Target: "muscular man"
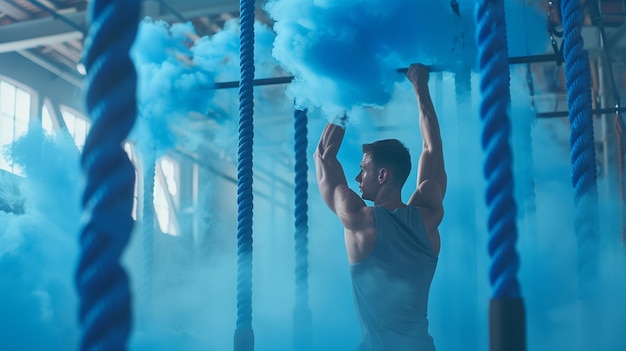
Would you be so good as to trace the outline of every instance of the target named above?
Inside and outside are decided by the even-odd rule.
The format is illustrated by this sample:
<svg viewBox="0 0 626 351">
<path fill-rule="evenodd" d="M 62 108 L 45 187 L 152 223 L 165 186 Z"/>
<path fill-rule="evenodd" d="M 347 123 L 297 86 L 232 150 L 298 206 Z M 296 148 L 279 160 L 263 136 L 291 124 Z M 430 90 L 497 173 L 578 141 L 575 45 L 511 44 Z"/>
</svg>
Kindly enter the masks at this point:
<svg viewBox="0 0 626 351">
<path fill-rule="evenodd" d="M 345 133 L 343 125 L 329 124 L 325 127 L 314 156 L 319 190 L 325 202 L 339 218 L 344 227 L 345 244 L 349 261 L 353 287 L 353 296 L 363 335 L 358 351 L 431 351 L 435 349 L 433 341 L 428 332 L 427 310 L 429 290 L 436 266 L 440 247 L 440 238 L 438 228 L 443 216 L 443 200 L 447 184 L 439 125 L 428 88 L 428 67 L 418 64 L 412 64 L 407 73 L 408 79 L 412 82 L 419 105 L 419 124 L 423 142 L 423 147 L 418 166 L 417 187 L 406 205 L 401 198 L 401 190 L 410 172 L 411 164 L 409 152 L 400 141 L 393 139 L 382 140 L 362 146 L 363 155 L 356 180 L 359 184 L 361 198 L 348 187 L 344 172 L 336 157 Z M 367 206 L 363 200 L 372 200 L 375 206 Z"/>
</svg>

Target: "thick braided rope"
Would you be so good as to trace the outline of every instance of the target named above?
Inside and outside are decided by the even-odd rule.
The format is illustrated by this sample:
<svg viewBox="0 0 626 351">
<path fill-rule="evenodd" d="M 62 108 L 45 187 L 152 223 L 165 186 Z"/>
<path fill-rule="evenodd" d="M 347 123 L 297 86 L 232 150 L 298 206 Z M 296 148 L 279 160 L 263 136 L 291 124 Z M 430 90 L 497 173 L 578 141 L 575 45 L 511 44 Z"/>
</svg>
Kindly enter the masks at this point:
<svg viewBox="0 0 626 351">
<path fill-rule="evenodd" d="M 299 109 L 294 112 L 295 118 L 295 209 L 295 226 L 296 230 L 295 237 L 296 265 L 295 269 L 296 281 L 296 306 L 304 308 L 308 308 L 308 203 L 308 183 L 307 146 L 308 142 L 307 137 L 307 112 Z"/>
<path fill-rule="evenodd" d="M 563 42 L 564 66 L 565 73 L 570 124 L 570 146 L 572 169 L 572 183 L 574 187 L 575 203 L 575 214 L 574 227 L 576 232 L 578 249 L 578 262 L 579 282 L 583 288 L 594 274 L 596 255 L 595 247 L 597 218 L 596 213 L 597 198 L 596 165 L 593 122 L 591 112 L 591 76 L 588 55 L 583 48 L 584 43 L 581 35 L 582 11 L 579 1 L 562 0 L 561 5 L 564 37 Z"/>
<path fill-rule="evenodd" d="M 155 216 L 154 201 L 155 171 L 156 170 L 154 157 L 144 163 L 143 186 L 142 223 L 142 282 L 141 286 L 142 292 L 142 299 L 149 305 L 146 307 L 150 308 L 152 292 L 153 270 L 153 245 Z"/>
<path fill-rule="evenodd" d="M 133 225 L 132 214 L 135 174 L 133 166 L 122 146 L 136 120 L 136 72 L 128 52 L 136 37 L 140 13 L 140 2 L 125 0 L 111 1 L 93 0 L 90 6 L 91 25 L 85 44 L 85 63 L 88 74 L 86 79 L 86 107 L 92 123 L 81 158 L 81 166 L 86 178 L 85 189 L 81 200 L 83 209 L 80 238 L 81 251 L 75 281 L 79 297 L 79 320 L 82 330 L 80 350 L 125 350 L 131 327 L 131 299 L 127 275 L 120 263 L 120 257 L 129 240 Z"/>
<path fill-rule="evenodd" d="M 311 314 L 309 309 L 308 260 L 309 253 L 308 248 L 308 181 L 307 148 L 308 144 L 307 111 L 296 109 L 294 113 L 295 141 L 294 149 L 295 153 L 295 222 L 295 282 L 296 288 L 294 318 L 294 348 L 305 351 L 310 349 L 310 332 Z"/>
<path fill-rule="evenodd" d="M 253 148 L 253 108 L 254 50 L 254 16 L 255 4 L 254 0 L 240 0 L 240 20 L 241 24 L 240 41 L 240 65 L 241 75 L 239 91 L 239 134 L 238 157 L 238 194 L 237 201 L 238 205 L 237 260 L 237 314 L 236 325 L 238 330 L 252 331 L 252 251 L 253 247 L 252 232 L 253 200 L 252 184 L 253 178 L 253 162 L 252 158 Z M 247 342 L 243 342 L 247 348 L 253 346 Z M 236 340 L 236 348 L 241 344 Z"/>
<path fill-rule="evenodd" d="M 490 279 L 493 290 L 493 298 L 518 298 L 521 294 L 517 274 L 519 267 L 519 257 L 515 247 L 517 238 L 516 217 L 516 205 L 513 193 L 512 153 L 509 142 L 511 132 L 508 112 L 510 101 L 508 56 L 505 21 L 504 4 L 502 0 L 478 0 L 476 8 L 478 58 L 480 74 L 480 89 L 482 96 L 480 104 L 480 113 L 483 124 L 482 139 L 482 146 L 485 156 L 483 173 L 487 181 L 486 200 L 489 212 L 488 217 L 488 250 L 491 258 Z"/>
</svg>

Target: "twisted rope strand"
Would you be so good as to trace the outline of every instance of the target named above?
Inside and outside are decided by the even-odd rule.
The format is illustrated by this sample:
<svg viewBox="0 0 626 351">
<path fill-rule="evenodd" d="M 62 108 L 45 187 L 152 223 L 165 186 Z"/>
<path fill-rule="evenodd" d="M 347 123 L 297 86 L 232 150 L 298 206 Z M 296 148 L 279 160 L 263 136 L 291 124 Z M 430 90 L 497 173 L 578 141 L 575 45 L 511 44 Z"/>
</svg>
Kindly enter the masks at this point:
<svg viewBox="0 0 626 351">
<path fill-rule="evenodd" d="M 504 9 L 503 1 L 478 0 L 476 10 L 477 34 L 479 67 L 482 74 L 480 78 L 480 90 L 482 94 L 482 100 L 480 104 L 480 114 L 483 122 L 482 145 L 485 155 L 483 173 L 487 180 L 486 201 L 489 209 L 488 222 L 489 237 L 488 250 L 491 257 L 490 278 L 494 298 L 518 298 L 521 294 L 517 274 L 519 266 L 519 257 L 515 248 L 517 238 L 516 217 L 516 205 L 513 192 L 512 154 L 509 142 L 511 132 L 508 111 L 510 103 L 510 90 L 509 86 L 510 76 L 507 58 L 508 53 L 507 48 Z"/>
<path fill-rule="evenodd" d="M 570 147 L 572 170 L 572 183 L 574 187 L 575 203 L 575 213 L 574 226 L 577 238 L 579 283 L 581 288 L 581 294 L 585 295 L 590 285 L 590 281 L 595 274 L 597 255 L 596 249 L 597 199 L 596 164 L 593 122 L 591 112 L 592 103 L 590 90 L 591 82 L 591 74 L 589 64 L 588 54 L 583 48 L 584 44 L 581 34 L 581 26 L 583 21 L 580 1 L 562 0 L 561 5 L 564 34 L 563 42 L 564 64 L 570 125 Z"/>
<path fill-rule="evenodd" d="M 309 308 L 308 261 L 309 252 L 308 247 L 308 181 L 307 148 L 308 144 L 307 111 L 296 109 L 294 113 L 295 144 L 294 148 L 295 154 L 295 222 L 295 278 L 296 287 L 294 317 L 294 349 L 305 351 L 311 349 L 311 313 Z"/>
<path fill-rule="evenodd" d="M 303 308 L 308 308 L 308 203 L 308 182 L 307 178 L 308 174 L 307 155 L 307 116 L 306 111 L 296 110 L 295 115 L 295 218 L 295 226 L 296 230 L 295 237 L 296 265 L 295 271 L 296 277 L 296 306 Z"/>
<path fill-rule="evenodd" d="M 504 6 L 504 0 L 478 0 L 476 7 L 476 33 L 479 68 L 481 74 L 479 84 L 482 97 L 480 104 L 480 114 L 483 126 L 481 143 L 485 157 L 483 168 L 484 176 L 487 180 L 486 201 L 488 208 L 488 251 L 491 258 L 489 277 L 493 292 L 489 311 L 490 351 L 526 351 L 525 312 L 520 286 L 517 276 L 519 268 L 519 257 L 515 247 L 518 235 L 516 224 L 517 207 L 514 196 L 513 167 L 512 152 L 510 144 L 511 132 L 511 125 L 508 114 L 510 105 L 510 73 L 509 69 Z"/>
<path fill-rule="evenodd" d="M 254 16 L 255 4 L 254 0 L 240 0 L 240 21 L 241 25 L 240 40 L 240 65 L 241 75 L 239 91 L 239 134 L 238 157 L 238 192 L 237 201 L 238 205 L 237 260 L 237 312 L 235 340 L 235 350 L 249 351 L 254 349 L 252 326 L 252 256 L 253 244 L 252 231 L 253 197 L 252 187 L 253 177 L 253 116 L 254 98 L 253 94 L 254 64 Z"/>
<path fill-rule="evenodd" d="M 132 215 L 135 175 L 134 168 L 122 146 L 136 120 L 136 100 L 135 95 L 137 75 L 129 53 L 137 33 L 140 11 L 140 1 L 107 1 L 93 0 L 90 15 L 92 22 L 85 44 L 85 64 L 88 74 L 86 80 L 86 108 L 93 123 L 85 144 L 81 158 L 81 167 L 86 178 L 86 182 L 81 201 L 83 214 L 80 233 L 80 252 L 75 282 L 79 297 L 79 320 L 82 330 L 80 350 L 125 350 L 131 327 L 131 299 L 128 278 L 120 263 L 121 255 L 130 238 L 133 224 Z"/>
</svg>

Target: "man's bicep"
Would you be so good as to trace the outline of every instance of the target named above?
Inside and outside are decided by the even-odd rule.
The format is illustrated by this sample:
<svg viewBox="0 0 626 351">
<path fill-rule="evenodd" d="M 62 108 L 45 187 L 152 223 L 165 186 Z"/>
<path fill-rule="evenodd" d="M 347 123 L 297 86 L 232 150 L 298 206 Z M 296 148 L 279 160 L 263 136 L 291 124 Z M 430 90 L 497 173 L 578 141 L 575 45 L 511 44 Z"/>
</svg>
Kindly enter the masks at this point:
<svg viewBox="0 0 626 351">
<path fill-rule="evenodd" d="M 358 206 L 359 201 L 365 205 L 358 195 L 348 187 L 344 172 L 340 163 L 333 157 L 325 159 L 318 154 L 315 155 L 316 170 L 319 190 L 324 200 L 333 212 L 339 215 L 340 213 L 347 213 L 351 211 L 351 207 Z"/>
<path fill-rule="evenodd" d="M 444 211 L 443 204 L 443 191 L 440 185 L 436 182 L 432 180 L 427 180 L 422 182 L 409 201 L 408 205 L 420 207 L 425 226 L 428 232 L 431 232 L 437 229 L 443 218 Z"/>
<path fill-rule="evenodd" d="M 440 211 L 443 207 L 444 190 L 441 185 L 436 181 L 432 179 L 428 179 L 420 183 L 414 193 L 411 197 L 408 203 L 411 206 L 425 207 L 433 211 Z"/>
<path fill-rule="evenodd" d="M 366 205 L 359 195 L 346 185 L 344 186 L 339 186 L 335 192 L 335 201 L 334 201 L 336 213 L 346 229 L 358 229 L 356 227 L 360 221 L 360 217 L 363 209 Z"/>
<path fill-rule="evenodd" d="M 443 153 L 441 149 L 436 150 L 424 149 L 421 155 L 418 166 L 417 188 L 419 188 L 425 181 L 430 180 L 436 182 L 441 188 L 443 194 L 445 194 L 447 183 L 447 177 L 444 164 Z"/>
</svg>

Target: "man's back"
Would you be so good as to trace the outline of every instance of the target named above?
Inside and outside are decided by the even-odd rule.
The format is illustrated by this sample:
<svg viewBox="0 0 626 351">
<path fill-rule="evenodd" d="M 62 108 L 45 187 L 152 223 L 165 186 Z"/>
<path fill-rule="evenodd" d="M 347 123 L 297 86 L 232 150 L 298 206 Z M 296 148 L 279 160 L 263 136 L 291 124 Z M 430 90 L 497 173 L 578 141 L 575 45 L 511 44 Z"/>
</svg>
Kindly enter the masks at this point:
<svg viewBox="0 0 626 351">
<path fill-rule="evenodd" d="M 375 247 L 369 256 L 360 262 L 351 265 L 351 272 L 355 304 L 363 333 L 363 341 L 359 350 L 378 350 L 409 351 L 434 350 L 433 340 L 428 333 L 427 306 L 429 289 L 437 263 L 437 259 L 429 240 L 418 208 L 409 206 L 391 211 L 377 205 L 374 209 L 377 236 Z"/>
<path fill-rule="evenodd" d="M 361 350 L 417 351 L 434 349 L 432 339 L 428 334 L 427 310 L 428 293 L 436 265 L 440 246 L 439 226 L 443 218 L 444 211 L 443 204 L 447 183 L 439 124 L 428 87 L 428 67 L 418 64 L 411 64 L 407 72 L 407 77 L 413 85 L 419 108 L 419 126 L 422 139 L 422 150 L 418 164 L 417 185 L 406 206 L 402 200 L 402 188 L 410 173 L 411 161 L 408 149 L 398 139 L 386 139 L 362 145 L 363 154 L 360 165 L 360 170 L 356 177 L 361 195 L 349 188 L 343 169 L 337 158 L 345 133 L 347 115 L 341 116 L 338 124 L 328 123 L 323 132 L 314 155 L 318 188 L 324 201 L 338 217 L 344 228 L 344 237 L 353 280 L 355 303 L 363 326 L 364 340 Z M 373 201 L 376 207 L 368 207 L 364 200 Z M 396 209 L 393 215 L 384 208 Z"/>
</svg>

